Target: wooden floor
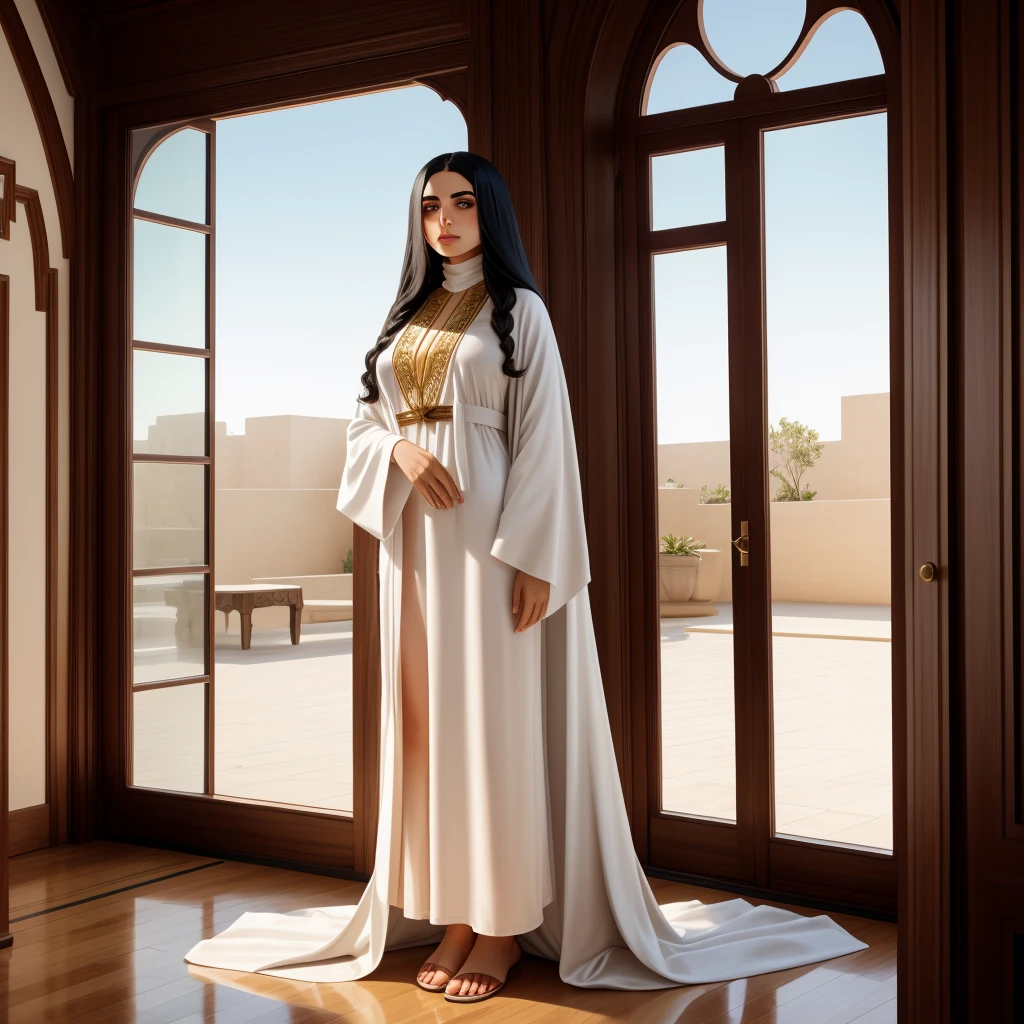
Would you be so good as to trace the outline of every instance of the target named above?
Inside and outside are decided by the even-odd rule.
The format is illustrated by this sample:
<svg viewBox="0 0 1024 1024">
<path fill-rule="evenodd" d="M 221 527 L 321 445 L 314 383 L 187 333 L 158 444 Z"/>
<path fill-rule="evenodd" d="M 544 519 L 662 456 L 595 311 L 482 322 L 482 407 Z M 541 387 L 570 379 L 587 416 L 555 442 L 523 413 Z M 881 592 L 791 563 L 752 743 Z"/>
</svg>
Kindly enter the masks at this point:
<svg viewBox="0 0 1024 1024">
<path fill-rule="evenodd" d="M 738 981 L 645 992 L 577 989 L 560 982 L 554 962 L 527 956 L 505 992 L 479 1005 L 455 1005 L 417 988 L 411 979 L 430 948 L 387 952 L 380 968 L 366 980 L 341 984 L 298 983 L 254 974 L 198 968 L 183 962 L 183 955 L 196 941 L 219 932 L 246 910 L 279 911 L 357 901 L 362 885 L 301 873 L 108 842 L 97 842 L 30 853 L 11 859 L 11 911 L 14 946 L 0 951 L 0 1021 L 149 1024 L 216 1022 L 222 1024 L 347 1021 L 356 1024 L 425 1024 L 452 1020 L 533 1024 L 631 1021 L 643 1024 L 888 1024 L 896 1022 L 896 925 L 837 915 L 832 916 L 871 947 L 824 963 Z M 733 898 L 732 894 L 653 879 L 659 902 L 698 899 L 708 902 Z"/>
</svg>

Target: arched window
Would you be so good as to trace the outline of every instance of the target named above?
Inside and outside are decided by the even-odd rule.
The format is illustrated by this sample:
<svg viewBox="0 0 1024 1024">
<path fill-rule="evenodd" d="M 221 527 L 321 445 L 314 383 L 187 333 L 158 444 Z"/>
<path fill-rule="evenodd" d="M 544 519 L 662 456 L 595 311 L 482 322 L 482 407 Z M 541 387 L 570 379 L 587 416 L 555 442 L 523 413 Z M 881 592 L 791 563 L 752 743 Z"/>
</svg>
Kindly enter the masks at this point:
<svg viewBox="0 0 1024 1024">
<path fill-rule="evenodd" d="M 898 87 L 893 28 L 882 3 L 817 0 L 685 0 L 652 49 L 624 145 L 635 154 L 637 282 L 641 388 L 656 445 L 657 526 L 646 559 L 658 551 L 660 667 L 650 686 L 649 772 L 657 797 L 650 814 L 650 864 L 809 895 L 850 891 L 850 902 L 881 908 L 895 906 L 892 824 L 892 626 L 889 396 L 894 347 L 890 322 L 890 127 L 886 112 Z"/>
<path fill-rule="evenodd" d="M 131 270 L 133 577 L 130 786 L 316 811 L 305 826 L 292 814 L 283 829 L 314 829 L 335 866 L 352 868 L 352 831 L 322 833 L 357 813 L 353 693 L 363 682 L 353 663 L 353 528 L 336 509 L 348 418 L 354 413 L 366 353 L 374 344 L 397 290 L 408 225 L 409 190 L 418 169 L 440 151 L 467 149 L 467 127 L 459 109 L 426 86 L 416 85 L 275 110 L 135 131 Z M 134 805 L 148 812 L 152 794 L 140 793 Z M 286 857 L 288 838 L 273 824 Z M 376 766 L 371 751 L 359 763 Z"/>
</svg>

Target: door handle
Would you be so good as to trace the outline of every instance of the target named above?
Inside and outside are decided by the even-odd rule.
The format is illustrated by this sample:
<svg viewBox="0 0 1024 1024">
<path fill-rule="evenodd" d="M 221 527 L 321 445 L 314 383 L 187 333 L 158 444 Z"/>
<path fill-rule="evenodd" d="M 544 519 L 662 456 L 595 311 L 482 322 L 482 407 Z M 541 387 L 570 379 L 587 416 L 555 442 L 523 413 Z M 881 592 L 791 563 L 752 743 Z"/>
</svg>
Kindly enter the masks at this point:
<svg viewBox="0 0 1024 1024">
<path fill-rule="evenodd" d="M 748 521 L 741 521 L 740 526 L 740 535 L 731 542 L 740 554 L 740 567 L 748 566 L 749 562 L 749 544 Z"/>
</svg>

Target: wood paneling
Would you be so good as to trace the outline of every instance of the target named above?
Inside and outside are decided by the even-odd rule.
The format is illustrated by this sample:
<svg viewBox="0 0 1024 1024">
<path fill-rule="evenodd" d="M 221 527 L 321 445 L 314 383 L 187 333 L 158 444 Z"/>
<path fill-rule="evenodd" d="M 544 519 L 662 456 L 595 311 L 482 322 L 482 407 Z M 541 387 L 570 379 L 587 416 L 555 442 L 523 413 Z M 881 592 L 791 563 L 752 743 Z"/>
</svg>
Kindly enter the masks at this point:
<svg viewBox="0 0 1024 1024">
<path fill-rule="evenodd" d="M 951 583 L 948 545 L 947 244 L 946 27 L 942 5 L 925 0 L 906 0 L 903 9 L 903 151 L 905 388 L 904 427 L 908 441 L 906 471 L 900 486 L 903 495 L 905 552 L 907 655 L 906 660 L 905 755 L 906 785 L 897 798 L 907 809 L 896 817 L 900 878 L 901 962 L 910 965 L 901 993 L 900 1014 L 904 1023 L 948 1021 L 951 972 L 949 957 L 950 917 L 949 727 L 948 622 Z M 940 568 L 937 580 L 927 584 L 917 579 L 917 566 L 931 560 Z"/>
<path fill-rule="evenodd" d="M 397 0 L 361 5 L 325 0 L 306 0 L 300 5 L 272 0 L 205 0 L 201 3 L 156 4 L 100 19 L 94 26 L 98 90 L 104 103 L 143 99 L 269 78 L 433 47 L 469 38 L 466 3 L 455 0 Z"/>
<path fill-rule="evenodd" d="M 953 3 L 950 37 L 953 65 L 951 234 L 957 243 L 950 262 L 952 367 L 955 437 L 951 461 L 955 489 L 957 600 L 951 614 L 956 645 L 953 663 L 955 708 L 954 737 L 961 744 L 957 780 L 962 800 L 954 803 L 956 852 L 954 885 L 959 914 L 952 931 L 963 938 L 953 951 L 963 959 L 954 990 L 954 1012 L 968 1012 L 971 1020 L 1010 1024 L 1014 1011 L 1006 971 L 1012 960 L 1013 935 L 1024 914 L 1024 824 L 1020 817 L 1020 488 L 1021 484 L 1019 358 L 1021 235 L 1020 215 L 1021 79 L 1021 29 L 1017 4 L 1005 0 L 983 5 Z"/>
<path fill-rule="evenodd" d="M 9 835 L 8 846 L 8 856 L 14 856 L 48 847 L 50 843 L 50 808 L 46 803 L 9 811 L 8 822 Z"/>
</svg>

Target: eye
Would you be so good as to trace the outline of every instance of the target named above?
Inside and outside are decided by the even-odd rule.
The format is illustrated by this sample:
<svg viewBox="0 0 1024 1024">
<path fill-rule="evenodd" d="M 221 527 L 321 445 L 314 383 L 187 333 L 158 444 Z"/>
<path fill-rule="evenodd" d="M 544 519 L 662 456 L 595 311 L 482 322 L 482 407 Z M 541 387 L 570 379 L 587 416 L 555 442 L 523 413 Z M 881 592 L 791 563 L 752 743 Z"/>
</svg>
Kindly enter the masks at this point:
<svg viewBox="0 0 1024 1024">
<path fill-rule="evenodd" d="M 472 208 L 473 204 L 471 201 L 463 199 L 458 201 L 457 206 L 468 209 L 468 208 Z"/>
<path fill-rule="evenodd" d="M 433 203 L 428 203 L 423 205 L 422 210 L 424 214 L 433 212 L 438 208 L 437 204 Z"/>
</svg>

